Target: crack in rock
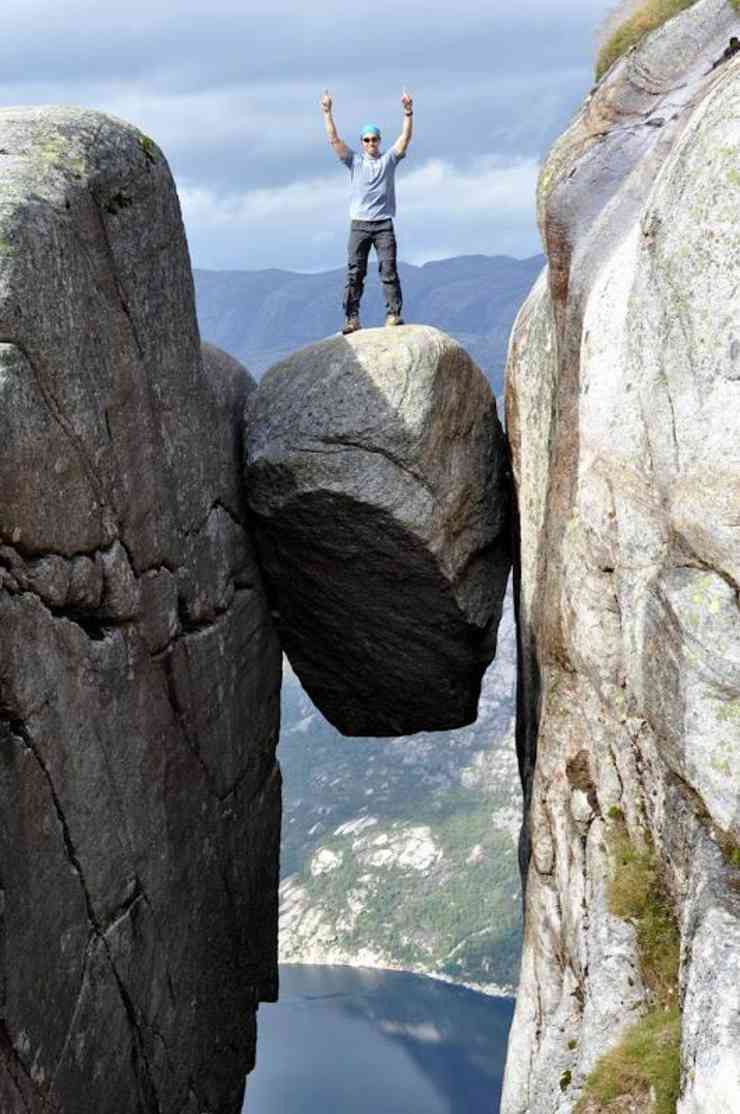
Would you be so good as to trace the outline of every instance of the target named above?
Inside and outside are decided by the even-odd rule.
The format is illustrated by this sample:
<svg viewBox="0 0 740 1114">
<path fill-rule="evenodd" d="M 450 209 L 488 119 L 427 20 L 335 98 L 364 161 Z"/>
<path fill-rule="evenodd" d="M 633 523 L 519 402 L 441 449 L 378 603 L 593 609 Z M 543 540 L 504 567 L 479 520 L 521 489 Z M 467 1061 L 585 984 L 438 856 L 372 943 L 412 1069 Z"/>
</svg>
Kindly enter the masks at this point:
<svg viewBox="0 0 740 1114">
<path fill-rule="evenodd" d="M 115 964 L 107 937 L 115 926 L 128 916 L 144 894 L 138 888 L 131 900 L 119 911 L 114 922 L 104 928 L 98 921 L 79 857 L 76 851 L 65 815 L 50 772 L 36 746 L 25 724 L 19 720 L 10 720 L 9 724 L 11 732 L 23 743 L 38 765 L 48 785 L 51 798 L 60 826 L 66 855 L 80 882 L 84 898 L 92 936 L 102 942 L 134 1040 L 132 1046 L 136 1057 L 140 1056 L 145 1070 L 141 1079 L 148 1092 L 152 1111 L 160 1112 L 161 1108 L 154 1081 L 154 1076 L 145 1051 L 144 1040 L 134 1004 Z"/>
</svg>

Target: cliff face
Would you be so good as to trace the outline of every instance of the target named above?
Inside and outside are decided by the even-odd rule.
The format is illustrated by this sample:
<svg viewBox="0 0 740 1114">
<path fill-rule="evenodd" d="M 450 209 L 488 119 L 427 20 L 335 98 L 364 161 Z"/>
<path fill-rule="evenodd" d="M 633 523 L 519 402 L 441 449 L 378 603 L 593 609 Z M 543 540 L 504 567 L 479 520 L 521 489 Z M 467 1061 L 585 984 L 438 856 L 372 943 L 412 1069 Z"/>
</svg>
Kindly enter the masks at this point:
<svg viewBox="0 0 740 1114">
<path fill-rule="evenodd" d="M 134 129 L 96 113 L 70 109 L 0 111 L 0 887 L 0 1107 L 4 1114 L 237 1111 L 254 1050 L 256 1001 L 275 995 L 279 775 L 274 758 L 279 713 L 280 655 L 245 522 L 241 477 L 242 411 L 250 383 L 243 369 L 212 349 L 201 359 L 188 257 L 174 186 L 159 149 Z"/>
<path fill-rule="evenodd" d="M 519 593 L 520 672 L 518 745 L 526 798 L 523 862 L 527 866 L 524 968 L 510 1044 L 503 1110 L 507 1114 L 573 1112 L 590 1072 L 656 998 L 638 922 L 616 912 L 614 893 L 621 846 L 634 848 L 668 905 L 680 939 L 680 968 L 673 993 L 681 1006 L 679 1114 L 729 1114 L 740 1110 L 740 667 L 740 310 L 740 59 L 712 66 L 737 28 L 737 16 L 724 0 L 703 0 L 659 29 L 611 69 L 553 150 L 541 174 L 539 217 L 549 263 L 520 314 L 511 340 L 506 408 L 520 520 Z M 601 1108 L 587 1089 L 579 1110 Z M 632 1098 L 649 1109 L 648 1093 Z"/>
</svg>

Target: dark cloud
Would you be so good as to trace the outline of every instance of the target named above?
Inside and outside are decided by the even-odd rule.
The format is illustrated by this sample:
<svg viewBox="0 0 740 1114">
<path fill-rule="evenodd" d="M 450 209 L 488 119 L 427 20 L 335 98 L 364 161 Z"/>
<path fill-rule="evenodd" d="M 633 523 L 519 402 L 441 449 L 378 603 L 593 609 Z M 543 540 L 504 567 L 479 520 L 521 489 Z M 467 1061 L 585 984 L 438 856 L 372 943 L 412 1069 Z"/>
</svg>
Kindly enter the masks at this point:
<svg viewBox="0 0 740 1114">
<path fill-rule="evenodd" d="M 5 0 L 0 58 L 5 81 L 26 81 L 31 71 L 71 81 L 104 79 L 147 80 L 159 91 L 163 86 L 182 93 L 206 80 L 210 86 L 279 81 L 296 74 L 322 81 L 322 74 L 353 78 L 390 68 L 397 71 L 437 68 L 445 72 L 477 72 L 491 76 L 520 72 L 587 64 L 595 25 L 609 3 L 564 2 L 554 5 L 543 0 L 527 0 L 502 11 L 499 5 L 482 6 L 477 0 L 459 0 L 454 4 L 377 1 L 373 10 L 332 0 L 307 7 L 297 2 L 236 4 L 230 0 L 216 0 L 208 5 L 182 0 L 175 5 L 165 0 L 131 0 L 118 8 L 88 0 L 66 0 L 64 5 L 45 0 Z"/>
</svg>

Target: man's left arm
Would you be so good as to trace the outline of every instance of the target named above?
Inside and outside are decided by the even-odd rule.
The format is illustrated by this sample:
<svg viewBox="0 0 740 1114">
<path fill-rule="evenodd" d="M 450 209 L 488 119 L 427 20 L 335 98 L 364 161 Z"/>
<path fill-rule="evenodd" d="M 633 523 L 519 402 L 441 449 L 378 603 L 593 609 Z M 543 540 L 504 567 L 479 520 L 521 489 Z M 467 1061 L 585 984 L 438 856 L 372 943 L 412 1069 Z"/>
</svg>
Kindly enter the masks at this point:
<svg viewBox="0 0 740 1114">
<path fill-rule="evenodd" d="M 403 157 L 410 142 L 412 137 L 413 125 L 413 98 L 404 90 L 401 97 L 404 113 L 403 127 L 400 135 L 393 146 L 394 150 L 399 157 Z"/>
</svg>

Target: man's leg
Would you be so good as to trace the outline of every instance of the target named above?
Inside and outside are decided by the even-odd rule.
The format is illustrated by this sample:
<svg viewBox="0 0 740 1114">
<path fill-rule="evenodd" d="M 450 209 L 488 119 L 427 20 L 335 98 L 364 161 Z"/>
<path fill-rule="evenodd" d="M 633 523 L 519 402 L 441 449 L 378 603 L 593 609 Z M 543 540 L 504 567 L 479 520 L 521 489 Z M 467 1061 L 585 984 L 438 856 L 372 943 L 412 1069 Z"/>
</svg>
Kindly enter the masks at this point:
<svg viewBox="0 0 740 1114">
<path fill-rule="evenodd" d="M 372 235 L 363 229 L 351 226 L 348 245 L 348 265 L 343 305 L 346 319 L 359 318 L 359 310 L 367 268 L 368 257 L 372 241 Z"/>
<path fill-rule="evenodd" d="M 397 248 L 394 230 L 392 225 L 387 229 L 379 231 L 375 234 L 374 241 L 379 261 L 379 270 L 384 292 L 387 315 L 401 319 L 402 295 L 399 277 L 397 271 Z"/>
</svg>

